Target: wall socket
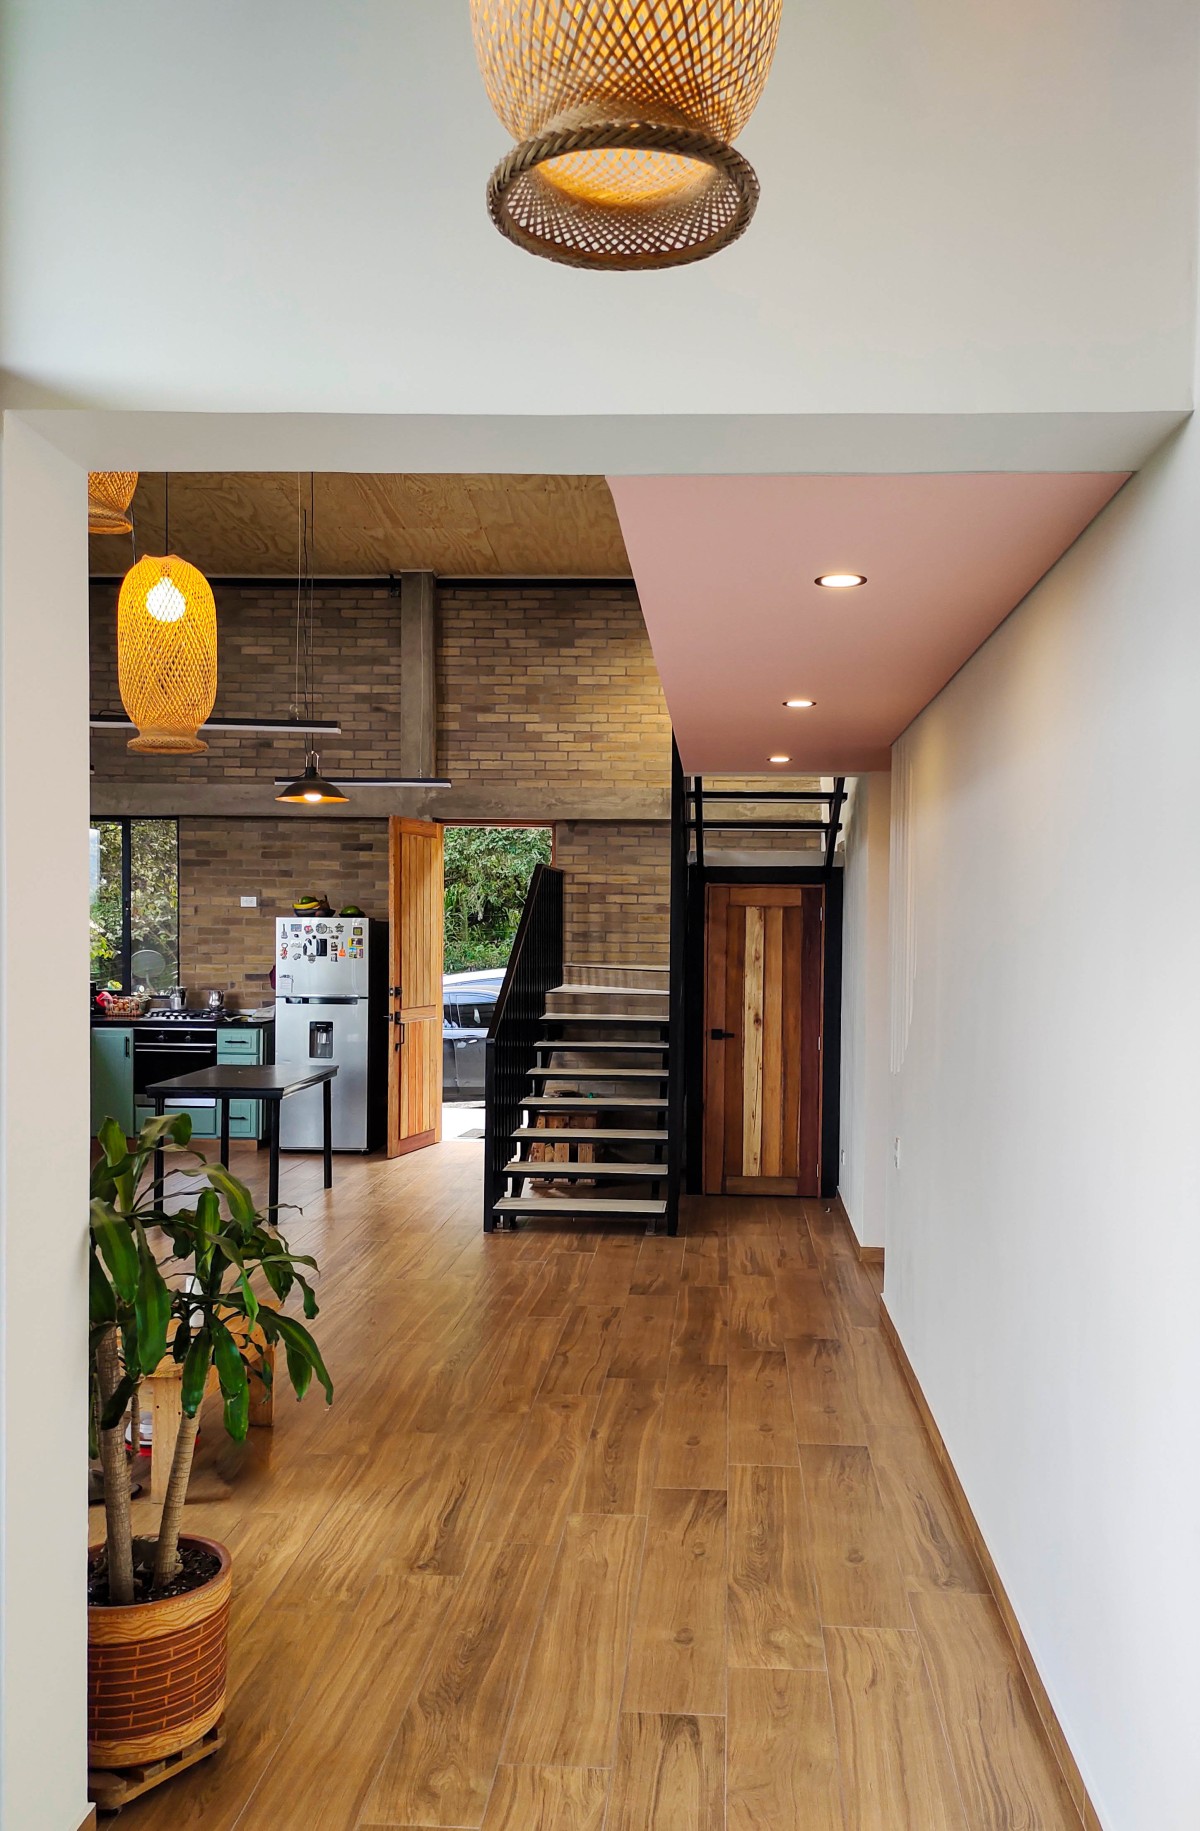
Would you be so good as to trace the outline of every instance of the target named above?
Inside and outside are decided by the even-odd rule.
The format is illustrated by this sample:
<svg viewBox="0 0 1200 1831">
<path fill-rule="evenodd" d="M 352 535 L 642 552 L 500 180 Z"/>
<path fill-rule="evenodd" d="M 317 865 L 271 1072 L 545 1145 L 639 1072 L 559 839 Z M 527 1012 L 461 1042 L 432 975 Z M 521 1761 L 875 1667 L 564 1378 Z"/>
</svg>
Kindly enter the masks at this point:
<svg viewBox="0 0 1200 1831">
<path fill-rule="evenodd" d="M 900 1169 L 901 1157 L 901 1145 L 899 1137 L 893 1139 L 893 1159 L 894 1167 L 897 1171 Z"/>
<path fill-rule="evenodd" d="M 259 900 L 256 895 L 242 895 L 240 898 L 240 906 L 244 908 L 258 908 Z"/>
</svg>

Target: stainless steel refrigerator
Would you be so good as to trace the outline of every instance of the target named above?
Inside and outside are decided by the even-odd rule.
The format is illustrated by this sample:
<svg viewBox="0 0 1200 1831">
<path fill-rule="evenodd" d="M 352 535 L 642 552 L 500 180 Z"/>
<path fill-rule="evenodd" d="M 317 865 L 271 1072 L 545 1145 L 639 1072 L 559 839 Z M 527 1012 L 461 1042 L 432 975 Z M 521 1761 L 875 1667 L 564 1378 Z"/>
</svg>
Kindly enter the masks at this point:
<svg viewBox="0 0 1200 1831">
<path fill-rule="evenodd" d="M 387 1003 L 386 994 L 387 926 L 359 917 L 279 917 L 276 927 L 276 1005 L 275 1048 L 277 1064 L 297 1068 L 334 1063 L 338 1071 L 332 1083 L 332 1141 L 334 1150 L 363 1152 L 377 1147 L 386 1137 Z M 319 1150 L 322 1146 L 322 1093 L 318 1087 L 291 1096 L 280 1104 L 280 1145 L 285 1150 Z"/>
</svg>

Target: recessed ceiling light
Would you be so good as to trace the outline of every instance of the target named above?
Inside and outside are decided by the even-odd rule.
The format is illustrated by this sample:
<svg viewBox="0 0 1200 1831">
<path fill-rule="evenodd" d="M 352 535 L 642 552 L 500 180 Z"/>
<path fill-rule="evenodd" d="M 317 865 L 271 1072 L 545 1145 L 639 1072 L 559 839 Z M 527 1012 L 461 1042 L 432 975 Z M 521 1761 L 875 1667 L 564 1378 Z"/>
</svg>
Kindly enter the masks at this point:
<svg viewBox="0 0 1200 1831">
<path fill-rule="evenodd" d="M 865 575 L 849 572 L 832 572 L 818 575 L 814 582 L 819 586 L 826 588 L 839 589 L 851 588 L 863 585 L 867 582 Z"/>
<path fill-rule="evenodd" d="M 771 764 L 783 764 L 790 761 L 790 757 L 782 754 L 776 754 L 770 756 L 768 760 Z"/>
<path fill-rule="evenodd" d="M 793 709 L 809 709 L 815 706 L 815 702 L 810 699 L 804 698 L 791 698 L 783 702 L 785 707 Z"/>
</svg>

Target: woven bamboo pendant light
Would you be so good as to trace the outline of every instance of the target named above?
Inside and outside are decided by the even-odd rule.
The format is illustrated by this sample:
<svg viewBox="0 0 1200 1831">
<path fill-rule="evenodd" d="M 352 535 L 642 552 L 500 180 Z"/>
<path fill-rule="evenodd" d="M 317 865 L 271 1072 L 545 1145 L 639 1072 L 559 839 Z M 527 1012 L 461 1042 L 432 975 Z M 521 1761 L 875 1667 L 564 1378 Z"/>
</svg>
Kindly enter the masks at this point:
<svg viewBox="0 0 1200 1831">
<path fill-rule="evenodd" d="M 130 751 L 147 754 L 197 754 L 209 748 L 197 733 L 212 711 L 217 685 L 217 645 L 215 600 L 210 586 L 200 570 L 170 553 L 164 557 L 144 557 L 133 566 L 122 583 L 118 603 L 118 679 L 122 702 L 138 733 L 127 745 Z"/>
<path fill-rule="evenodd" d="M 475 46 L 486 89 L 498 117 L 519 143 L 496 168 L 488 185 L 488 211 L 501 232 L 526 250 L 569 265 L 601 270 L 661 268 L 705 258 L 736 239 L 750 223 L 760 191 L 754 170 L 731 144 L 753 112 L 766 82 L 777 39 L 782 0 L 471 0 Z"/>
<path fill-rule="evenodd" d="M 138 473 L 88 473 L 88 528 L 90 533 L 115 535 L 131 533 L 132 521 L 128 513 L 138 481 Z"/>
</svg>

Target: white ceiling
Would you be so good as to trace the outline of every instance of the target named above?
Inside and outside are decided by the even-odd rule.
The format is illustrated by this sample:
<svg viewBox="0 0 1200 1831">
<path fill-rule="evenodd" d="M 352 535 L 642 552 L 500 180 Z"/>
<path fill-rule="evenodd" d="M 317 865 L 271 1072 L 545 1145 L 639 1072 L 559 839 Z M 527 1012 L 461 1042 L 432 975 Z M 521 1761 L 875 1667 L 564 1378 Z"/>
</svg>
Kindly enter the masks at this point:
<svg viewBox="0 0 1200 1831">
<path fill-rule="evenodd" d="M 129 0 L 117 10 L 88 0 L 24 1 L 5 12 L 0 344 L 9 404 L 259 412 L 525 416 L 991 414 L 1182 409 L 1190 403 L 1199 9 L 1185 0 L 1016 0 L 981 7 L 956 0 L 786 0 L 777 68 L 742 144 L 761 174 L 764 202 L 748 236 L 719 258 L 667 274 L 595 276 L 524 256 L 491 229 L 482 204 L 487 171 L 507 147 L 473 67 L 467 0 Z M 592 453 L 582 468 L 654 468 Z M 472 468 L 509 469 L 502 451 L 471 456 Z"/>
</svg>

